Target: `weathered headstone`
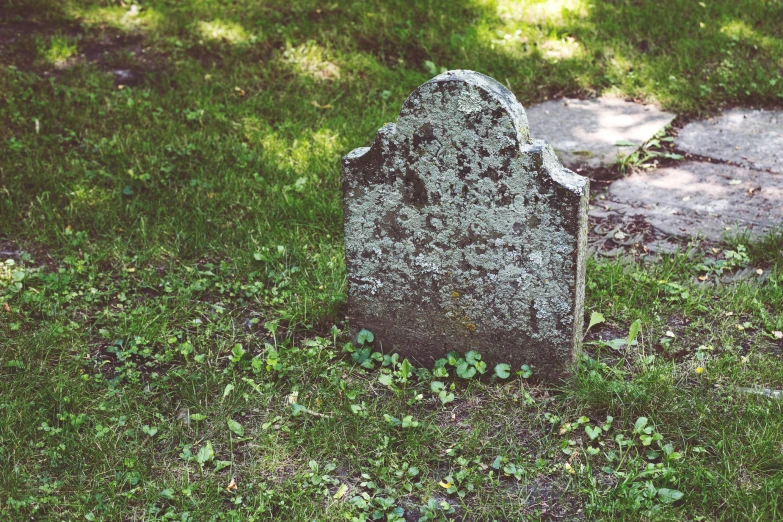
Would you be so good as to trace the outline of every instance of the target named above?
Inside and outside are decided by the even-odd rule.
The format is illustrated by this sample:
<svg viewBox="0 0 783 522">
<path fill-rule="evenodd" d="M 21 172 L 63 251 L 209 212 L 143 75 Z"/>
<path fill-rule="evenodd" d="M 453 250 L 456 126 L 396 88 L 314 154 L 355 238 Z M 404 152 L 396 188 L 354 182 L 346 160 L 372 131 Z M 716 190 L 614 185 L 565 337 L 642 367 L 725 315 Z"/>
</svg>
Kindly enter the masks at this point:
<svg viewBox="0 0 783 522">
<path fill-rule="evenodd" d="M 415 90 L 403 105 L 397 122 L 384 125 L 371 146 L 354 150 L 343 159 L 346 260 L 348 277 L 348 316 L 355 333 L 366 327 L 386 351 L 396 351 L 427 367 L 450 351 L 478 350 L 489 364 L 505 362 L 515 365 L 530 364 L 539 378 L 555 378 L 562 374 L 578 348 L 582 337 L 588 190 L 588 180 L 562 167 L 548 143 L 531 139 L 524 110 L 510 91 L 489 77 L 474 72 L 457 70 L 441 74 Z"/>
</svg>

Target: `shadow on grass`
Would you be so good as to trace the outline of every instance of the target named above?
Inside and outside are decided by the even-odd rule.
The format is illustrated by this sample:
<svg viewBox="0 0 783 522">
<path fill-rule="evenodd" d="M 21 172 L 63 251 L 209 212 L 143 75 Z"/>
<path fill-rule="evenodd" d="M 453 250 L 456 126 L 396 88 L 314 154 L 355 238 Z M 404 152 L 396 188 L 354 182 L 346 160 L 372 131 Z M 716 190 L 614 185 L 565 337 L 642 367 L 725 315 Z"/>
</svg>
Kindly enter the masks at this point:
<svg viewBox="0 0 783 522">
<path fill-rule="evenodd" d="M 409 2 L 400 0 L 373 3 L 294 1 L 238 2 L 227 5 L 216 2 L 145 3 L 141 8 L 109 6 L 101 2 L 68 2 L 64 4 L 41 1 L 13 3 L 5 14 L 4 23 L 49 31 L 51 27 L 81 28 L 87 49 L 94 35 L 145 35 L 146 43 L 175 59 L 182 52 L 207 65 L 229 70 L 241 62 L 264 60 L 309 41 L 339 56 L 368 55 L 384 68 L 404 73 L 407 92 L 443 68 L 477 69 L 508 84 L 525 105 L 552 96 L 589 96 L 606 92 L 661 102 L 665 108 L 683 112 L 710 111 L 722 104 L 780 105 L 783 85 L 781 70 L 783 6 L 755 0 L 712 2 L 705 6 L 686 0 L 655 2 L 561 0 L 537 1 L 445 1 Z"/>
</svg>

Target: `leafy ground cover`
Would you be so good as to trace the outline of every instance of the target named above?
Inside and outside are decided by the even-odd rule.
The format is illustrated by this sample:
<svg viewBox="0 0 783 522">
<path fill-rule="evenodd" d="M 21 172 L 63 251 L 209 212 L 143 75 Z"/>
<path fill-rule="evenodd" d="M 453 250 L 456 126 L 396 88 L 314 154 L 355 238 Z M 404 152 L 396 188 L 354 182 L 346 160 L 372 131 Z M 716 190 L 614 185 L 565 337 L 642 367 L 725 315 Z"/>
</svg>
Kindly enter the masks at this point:
<svg viewBox="0 0 783 522">
<path fill-rule="evenodd" d="M 0 513 L 4 519 L 69 520 L 526 520 L 549 519 L 773 520 L 781 517 L 783 413 L 780 401 L 742 391 L 745 387 L 783 388 L 783 236 L 777 233 L 755 243 L 741 237 L 672 255 L 589 261 L 586 308 L 595 322 L 573 376 L 557 386 L 537 384 L 527 368 L 486 368 L 476 353 L 453 354 L 435 368 L 420 368 L 381 354 L 369 332 L 350 345 L 339 307 L 345 297 L 338 159 L 349 149 L 367 144 L 382 123 L 393 120 L 406 94 L 443 68 L 473 68 L 505 82 L 525 105 L 554 96 L 612 93 L 661 104 L 690 118 L 727 105 L 780 106 L 783 83 L 783 5 L 778 1 L 662 2 L 601 1 L 257 2 L 8 2 L 0 10 L 0 465 Z"/>
</svg>

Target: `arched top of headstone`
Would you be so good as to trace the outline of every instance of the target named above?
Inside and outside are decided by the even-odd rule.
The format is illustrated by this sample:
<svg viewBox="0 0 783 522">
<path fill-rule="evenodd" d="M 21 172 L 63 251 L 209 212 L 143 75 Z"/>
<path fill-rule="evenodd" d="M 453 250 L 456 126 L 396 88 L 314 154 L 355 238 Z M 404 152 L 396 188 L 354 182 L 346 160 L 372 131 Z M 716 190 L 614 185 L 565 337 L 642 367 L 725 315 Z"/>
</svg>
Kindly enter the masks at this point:
<svg viewBox="0 0 783 522">
<path fill-rule="evenodd" d="M 401 128 L 411 124 L 415 125 L 422 119 L 443 119 L 445 112 L 462 120 L 464 126 L 454 127 L 455 131 L 483 126 L 491 126 L 523 145 L 531 140 L 527 118 L 523 106 L 519 103 L 514 94 L 499 82 L 483 74 L 468 70 L 452 70 L 439 75 L 420 86 L 409 96 L 403 105 L 397 125 Z"/>
<path fill-rule="evenodd" d="M 418 162 L 421 173 L 428 177 L 433 173 L 423 165 L 431 165 L 441 172 L 458 171 L 461 178 L 488 177 L 497 180 L 498 176 L 508 175 L 511 162 L 533 166 L 529 172 L 536 172 L 576 195 L 582 195 L 586 185 L 586 179 L 563 167 L 548 144 L 531 138 L 525 111 L 512 92 L 490 77 L 473 71 L 453 70 L 439 75 L 418 87 L 403 104 L 397 122 L 384 125 L 379 131 L 372 146 L 355 149 L 344 157 L 345 164 L 354 166 L 348 171 L 370 176 L 365 182 L 371 183 L 387 181 L 406 164 L 409 168 Z"/>
</svg>

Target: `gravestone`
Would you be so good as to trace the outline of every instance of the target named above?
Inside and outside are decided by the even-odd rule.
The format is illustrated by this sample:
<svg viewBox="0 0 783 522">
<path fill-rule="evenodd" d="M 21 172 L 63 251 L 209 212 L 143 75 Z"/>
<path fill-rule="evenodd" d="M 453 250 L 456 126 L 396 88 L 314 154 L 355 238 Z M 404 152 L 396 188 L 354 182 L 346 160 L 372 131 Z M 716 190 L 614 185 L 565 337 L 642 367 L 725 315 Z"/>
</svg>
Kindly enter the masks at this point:
<svg viewBox="0 0 783 522">
<path fill-rule="evenodd" d="M 426 367 L 450 351 L 477 350 L 487 363 L 530 364 L 538 378 L 553 379 L 563 374 L 579 347 L 582 334 L 587 220 L 588 180 L 562 167 L 549 144 L 531 139 L 524 110 L 510 91 L 489 77 L 470 71 L 457 70 L 441 74 L 417 88 L 404 103 L 397 122 L 381 127 L 372 146 L 354 150 L 343 158 L 344 223 L 348 282 L 348 316 L 354 334 L 363 328 L 371 331 L 384 351 L 395 351 Z"/>
</svg>

